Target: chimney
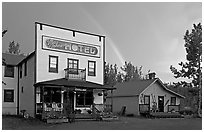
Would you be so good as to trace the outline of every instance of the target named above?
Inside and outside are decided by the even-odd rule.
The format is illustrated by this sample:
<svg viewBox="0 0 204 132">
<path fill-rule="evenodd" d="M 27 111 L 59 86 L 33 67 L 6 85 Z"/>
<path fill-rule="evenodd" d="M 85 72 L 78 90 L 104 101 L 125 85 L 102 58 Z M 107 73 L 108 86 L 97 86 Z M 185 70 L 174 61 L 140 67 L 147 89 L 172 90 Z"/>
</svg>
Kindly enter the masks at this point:
<svg viewBox="0 0 204 132">
<path fill-rule="evenodd" d="M 148 74 L 150 80 L 151 79 L 155 79 L 156 74 L 157 73 L 153 72 Z"/>
</svg>

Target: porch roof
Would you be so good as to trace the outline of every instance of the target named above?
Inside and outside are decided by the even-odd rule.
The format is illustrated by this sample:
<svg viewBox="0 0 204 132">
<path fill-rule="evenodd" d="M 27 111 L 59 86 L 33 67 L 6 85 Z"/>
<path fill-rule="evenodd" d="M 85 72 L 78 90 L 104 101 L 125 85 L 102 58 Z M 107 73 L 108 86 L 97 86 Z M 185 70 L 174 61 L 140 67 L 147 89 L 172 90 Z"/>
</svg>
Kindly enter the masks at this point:
<svg viewBox="0 0 204 132">
<path fill-rule="evenodd" d="M 63 78 L 59 79 L 51 80 L 47 81 L 39 82 L 33 85 L 36 86 L 58 86 L 73 87 L 88 89 L 103 89 L 112 90 L 117 88 L 106 85 L 102 85 L 95 83 L 87 81 L 78 80 L 70 79 Z"/>
</svg>

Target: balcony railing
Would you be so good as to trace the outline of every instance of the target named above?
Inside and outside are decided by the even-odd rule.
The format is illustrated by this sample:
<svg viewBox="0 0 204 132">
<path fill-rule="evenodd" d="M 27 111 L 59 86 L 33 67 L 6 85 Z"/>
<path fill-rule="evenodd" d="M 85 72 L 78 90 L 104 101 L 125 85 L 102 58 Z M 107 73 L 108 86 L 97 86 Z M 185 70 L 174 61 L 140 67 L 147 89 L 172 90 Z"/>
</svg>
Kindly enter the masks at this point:
<svg viewBox="0 0 204 132">
<path fill-rule="evenodd" d="M 68 79 L 73 79 L 86 80 L 86 69 L 79 69 L 68 68 L 64 69 L 65 71 L 65 78 Z"/>
</svg>

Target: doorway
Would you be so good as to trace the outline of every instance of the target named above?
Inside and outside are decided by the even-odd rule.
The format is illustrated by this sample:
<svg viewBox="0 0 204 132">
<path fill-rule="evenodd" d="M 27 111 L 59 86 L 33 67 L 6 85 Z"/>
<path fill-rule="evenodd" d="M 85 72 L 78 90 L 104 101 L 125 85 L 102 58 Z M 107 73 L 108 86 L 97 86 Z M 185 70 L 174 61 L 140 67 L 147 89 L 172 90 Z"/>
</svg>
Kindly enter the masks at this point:
<svg viewBox="0 0 204 132">
<path fill-rule="evenodd" d="M 158 96 L 158 106 L 159 112 L 164 112 L 164 96 Z"/>
</svg>

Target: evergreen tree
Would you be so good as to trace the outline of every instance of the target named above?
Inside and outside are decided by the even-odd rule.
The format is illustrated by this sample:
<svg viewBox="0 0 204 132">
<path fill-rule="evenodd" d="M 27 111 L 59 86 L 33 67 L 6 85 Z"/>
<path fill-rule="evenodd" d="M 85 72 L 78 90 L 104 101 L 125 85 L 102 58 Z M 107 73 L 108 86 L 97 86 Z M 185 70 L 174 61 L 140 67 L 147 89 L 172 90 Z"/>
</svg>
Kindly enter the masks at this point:
<svg viewBox="0 0 204 132">
<path fill-rule="evenodd" d="M 124 81 L 128 81 L 136 79 L 134 80 L 141 80 L 142 78 L 142 66 L 139 68 L 136 67 L 138 66 L 135 66 L 129 62 L 127 63 L 126 61 L 125 63 L 121 69 L 124 73 L 125 74 L 122 74 Z"/>
<path fill-rule="evenodd" d="M 181 78 L 180 77 L 191 79 L 190 86 L 199 89 L 198 92 L 199 97 L 198 102 L 198 111 L 201 111 L 201 102 L 202 76 L 201 68 L 202 48 L 202 26 L 200 22 L 198 25 L 194 24 L 191 32 L 188 31 L 190 30 L 187 30 L 184 36 L 186 53 L 186 62 L 180 62 L 179 65 L 181 66 L 181 70 L 177 70 L 176 68 L 171 65 L 170 68 L 172 72 L 175 76 L 173 77 L 177 78 Z M 182 81 L 177 84 L 179 85 L 186 86 L 190 83 L 184 82 L 186 81 Z M 200 114 L 200 112 L 197 113 Z"/>
<path fill-rule="evenodd" d="M 20 47 L 19 43 L 16 43 L 13 41 L 9 43 L 9 47 L 8 52 L 12 54 L 17 54 L 18 56 L 20 52 L 19 47 Z"/>
</svg>

